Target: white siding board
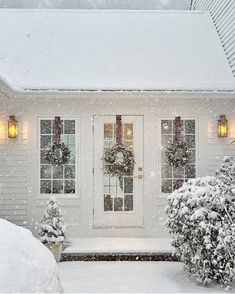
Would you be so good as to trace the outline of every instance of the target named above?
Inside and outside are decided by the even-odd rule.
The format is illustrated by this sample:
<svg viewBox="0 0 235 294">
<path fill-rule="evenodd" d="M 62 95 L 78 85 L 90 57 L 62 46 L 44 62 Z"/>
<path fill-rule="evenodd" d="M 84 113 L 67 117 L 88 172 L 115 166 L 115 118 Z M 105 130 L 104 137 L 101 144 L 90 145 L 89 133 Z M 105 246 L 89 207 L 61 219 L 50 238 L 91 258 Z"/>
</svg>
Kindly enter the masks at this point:
<svg viewBox="0 0 235 294">
<path fill-rule="evenodd" d="M 0 177 L 7 179 L 7 178 L 10 179 L 16 179 L 20 178 L 22 181 L 25 180 L 26 180 L 27 173 L 22 171 L 23 172 L 19 171 L 15 171 L 9 170 L 1 171 L 0 169 Z"/>
<path fill-rule="evenodd" d="M 21 183 L 9 182 L 11 183 L 7 182 L 8 183 L 4 182 L 6 183 L 0 183 L 0 190 L 6 188 L 15 188 L 20 190 L 24 190 L 24 192 L 27 187 L 29 185 L 26 183 Z"/>
<path fill-rule="evenodd" d="M 8 215 L 10 216 L 2 216 L 3 218 L 14 223 L 16 222 L 14 221 L 21 221 L 23 224 L 25 221 L 25 215 L 13 214 Z"/>
<path fill-rule="evenodd" d="M 24 183 L 26 187 L 28 186 L 27 181 L 27 179 L 19 177 L 4 177 L 0 175 L 0 186 L 0 187 L 4 186 L 1 184 L 3 181 L 5 185 L 6 183 L 5 187 L 8 186 L 6 187 L 10 187 L 12 186 L 8 185 L 9 182 L 9 184 L 13 183 L 17 185 L 17 186 L 23 183 Z"/>
<path fill-rule="evenodd" d="M 0 202 L 0 211 L 9 210 L 25 210 L 23 211 L 27 210 L 27 208 L 25 204 L 16 204 L 15 202 L 12 204 L 6 204 L 6 202 L 3 203 L 5 204 L 1 204 Z"/>
<path fill-rule="evenodd" d="M 0 165 L 7 164 L 7 166 L 12 168 L 13 167 L 23 166 L 27 166 L 27 161 L 24 159 L 19 159 L 15 158 L 17 159 L 7 157 L 7 154 L 4 161 L 4 158 L 1 158 L 0 161 Z"/>
<path fill-rule="evenodd" d="M 12 206 L 17 205 L 24 205 L 26 208 L 27 202 L 28 201 L 24 199 L 26 198 L 18 197 L 7 197 L 7 195 L 1 195 L 0 198 L 0 204 L 2 208 L 2 205 L 8 205 Z"/>
<path fill-rule="evenodd" d="M 0 172 L 13 173 L 18 172 L 20 173 L 27 172 L 27 167 L 25 166 L 20 165 L 16 167 L 12 168 L 11 166 L 6 166 L 0 165 Z"/>
<path fill-rule="evenodd" d="M 27 229 L 27 222 L 26 222 L 23 220 L 12 220 L 14 221 L 10 221 L 19 226 L 26 227 Z"/>
<path fill-rule="evenodd" d="M 28 208 L 27 204 L 28 192 L 28 172 L 27 168 L 28 152 L 28 140 L 26 140 L 22 122 L 24 119 L 21 114 L 17 115 L 20 109 L 10 110 L 10 101 L 3 100 L 1 104 L 2 112 L 8 114 L 4 116 L 0 114 L 0 122 L 1 126 L 0 139 L 0 217 L 8 220 L 18 225 L 26 226 L 27 222 L 27 218 Z M 19 122 L 19 134 L 17 139 L 7 139 L 7 125 L 8 115 L 13 113 L 15 113 Z"/>
<path fill-rule="evenodd" d="M 16 208 L 18 209 L 13 210 L 15 209 L 0 209 L 0 212 L 3 218 L 5 216 L 11 217 L 12 215 L 17 217 L 20 216 L 19 220 L 23 215 L 24 217 L 26 213 L 26 209 L 22 209 Z"/>
</svg>

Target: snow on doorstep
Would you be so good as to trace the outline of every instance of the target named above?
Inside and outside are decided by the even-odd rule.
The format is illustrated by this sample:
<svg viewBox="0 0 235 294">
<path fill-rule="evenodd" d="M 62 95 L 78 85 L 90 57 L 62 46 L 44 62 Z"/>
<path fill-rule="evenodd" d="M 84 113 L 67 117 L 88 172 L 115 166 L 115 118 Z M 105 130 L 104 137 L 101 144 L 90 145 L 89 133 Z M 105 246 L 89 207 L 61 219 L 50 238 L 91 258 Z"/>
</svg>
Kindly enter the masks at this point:
<svg viewBox="0 0 235 294">
<path fill-rule="evenodd" d="M 47 10 L 28 10 L 0 9 L 0 76 L 15 89 L 22 90 L 29 89 L 108 90 L 235 90 L 235 81 L 210 16 L 207 12 L 163 11 L 127 11 Z"/>
<path fill-rule="evenodd" d="M 174 250 L 170 243 L 171 240 L 168 238 L 72 238 L 68 241 L 71 241 L 71 246 L 66 248 L 63 252 L 66 253 L 170 253 L 174 251 Z"/>
<path fill-rule="evenodd" d="M 123 262 L 64 262 L 59 264 L 59 268 L 62 285 L 65 293 L 160 293 L 187 293 L 191 292 L 204 293 L 234 293 L 235 286 L 235 282 L 233 282 L 232 291 L 224 291 L 220 286 L 212 287 L 203 287 L 195 283 L 189 279 L 183 270 L 183 264 L 178 262 Z"/>
<path fill-rule="evenodd" d="M 48 293 L 62 292 L 60 281 L 58 275 L 58 267 L 52 254 L 39 240 L 34 237 L 30 231 L 21 227 L 15 225 L 5 220 L 0 219 L 0 293 Z"/>
</svg>

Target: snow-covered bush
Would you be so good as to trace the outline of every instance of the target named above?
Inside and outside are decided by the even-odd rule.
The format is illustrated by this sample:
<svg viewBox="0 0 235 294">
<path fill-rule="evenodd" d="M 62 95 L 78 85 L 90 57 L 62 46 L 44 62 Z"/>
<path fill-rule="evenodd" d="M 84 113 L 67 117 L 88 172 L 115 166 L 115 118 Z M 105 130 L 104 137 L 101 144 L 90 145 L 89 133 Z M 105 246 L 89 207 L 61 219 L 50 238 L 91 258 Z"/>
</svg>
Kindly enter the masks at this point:
<svg viewBox="0 0 235 294">
<path fill-rule="evenodd" d="M 233 261 L 231 266 L 235 264 L 235 158 L 231 156 L 226 156 L 223 161 L 219 169 L 216 173 L 216 175 L 219 179 L 218 183 L 220 188 L 220 201 L 226 213 L 223 216 L 223 230 L 220 231 L 220 237 L 221 241 L 226 249 L 227 254 L 228 254 L 230 259 Z M 232 270 L 231 274 L 234 274 L 234 271 Z"/>
<path fill-rule="evenodd" d="M 48 201 L 47 204 L 43 217 L 40 223 L 39 230 L 39 238 L 42 243 L 62 243 L 66 240 L 65 239 L 66 226 L 62 215 L 62 211 L 60 205 L 55 197 L 51 197 Z"/>
<path fill-rule="evenodd" d="M 219 170 L 216 173 L 217 178 L 219 178 L 225 187 L 226 184 L 230 189 L 235 183 L 235 158 L 231 156 L 225 156 L 221 165 L 220 166 Z"/>
<path fill-rule="evenodd" d="M 191 179 L 180 188 L 172 193 L 168 198 L 168 205 L 166 208 L 167 220 L 167 224 L 169 231 L 173 236 L 173 245 L 176 249 L 176 253 L 185 264 L 185 268 L 196 281 L 203 284 L 218 283 L 225 287 L 229 286 L 234 274 L 235 247 L 234 238 L 235 206 L 235 199 L 234 190 L 230 184 L 226 186 L 227 178 L 224 182 L 217 178 L 213 177 L 202 177 L 204 178 Z M 221 169 L 219 178 L 223 175 Z"/>
<path fill-rule="evenodd" d="M 62 292 L 60 281 L 58 275 L 57 265 L 52 254 L 39 240 L 34 237 L 30 231 L 6 221 L 7 220 L 0 219 L 0 293 L 49 293 Z"/>
</svg>

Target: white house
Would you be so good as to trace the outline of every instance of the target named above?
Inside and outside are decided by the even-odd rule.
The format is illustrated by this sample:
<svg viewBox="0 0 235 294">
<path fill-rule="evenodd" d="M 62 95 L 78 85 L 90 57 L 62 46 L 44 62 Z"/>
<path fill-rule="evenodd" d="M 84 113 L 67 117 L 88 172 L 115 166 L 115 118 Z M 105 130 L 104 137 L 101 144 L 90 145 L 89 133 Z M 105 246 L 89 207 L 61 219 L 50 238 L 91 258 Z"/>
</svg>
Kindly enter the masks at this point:
<svg viewBox="0 0 235 294">
<path fill-rule="evenodd" d="M 37 232 L 37 225 L 48 197 L 53 195 L 62 201 L 69 237 L 158 237 L 166 236 L 164 209 L 169 194 L 189 178 L 214 174 L 224 155 L 235 155 L 235 147 L 229 143 L 235 136 L 235 79 L 209 12 L 195 11 L 99 11 L 57 10 L 1 10 L 0 15 L 0 207 L 0 216 Z M 115 127 L 118 118 L 122 126 L 121 143 L 132 148 L 135 162 L 133 174 L 122 177 L 122 185 L 116 177 L 111 177 L 103 170 L 103 151 L 117 142 Z M 174 119 L 180 116 L 183 123 L 183 138 L 190 146 L 190 157 L 184 167 L 171 168 L 165 157 L 165 147 L 175 136 Z M 58 115 L 63 123 L 61 139 L 71 150 L 70 162 L 58 166 L 50 164 L 44 157 L 45 150 L 53 143 L 53 121 Z M 217 138 L 217 121 L 221 115 L 226 115 L 228 122 L 228 138 Z M 8 138 L 8 121 L 10 115 L 15 115 L 18 125 L 18 138 Z"/>
</svg>

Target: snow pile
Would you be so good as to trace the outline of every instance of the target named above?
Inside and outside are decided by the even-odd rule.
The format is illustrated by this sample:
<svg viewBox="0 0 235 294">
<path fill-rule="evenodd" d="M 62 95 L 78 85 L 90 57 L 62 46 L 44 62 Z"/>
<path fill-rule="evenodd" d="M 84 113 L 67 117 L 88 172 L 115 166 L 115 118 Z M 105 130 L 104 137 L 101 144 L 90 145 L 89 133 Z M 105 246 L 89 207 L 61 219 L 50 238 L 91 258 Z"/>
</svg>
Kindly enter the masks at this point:
<svg viewBox="0 0 235 294">
<path fill-rule="evenodd" d="M 40 241 L 33 237 L 29 230 L 19 227 L 0 218 L 0 292 L 39 292 L 43 293 L 62 292 L 62 290 L 57 270 L 57 265 L 52 254 Z"/>
<path fill-rule="evenodd" d="M 167 223 L 170 233 L 174 235 L 174 239 L 172 244 L 176 249 L 176 254 L 180 256 L 185 265 L 185 268 L 196 281 L 206 285 L 207 284 L 217 283 L 225 287 L 229 286 L 234 276 L 235 244 L 235 195 L 232 181 L 228 182 L 228 174 L 234 173 L 234 164 L 227 162 L 228 158 L 225 158 L 217 178 L 213 177 L 205 177 L 190 180 L 179 189 L 173 192 L 168 198 L 168 206 L 166 207 Z M 225 174 L 224 170 L 224 164 L 227 168 Z"/>
<path fill-rule="evenodd" d="M 52 197 L 48 200 L 47 205 L 43 217 L 40 224 L 39 231 L 39 237 L 41 242 L 44 243 L 63 243 L 65 240 L 66 224 L 65 226 L 64 220 L 62 215 L 62 211 L 60 205 L 55 197 Z"/>
</svg>

